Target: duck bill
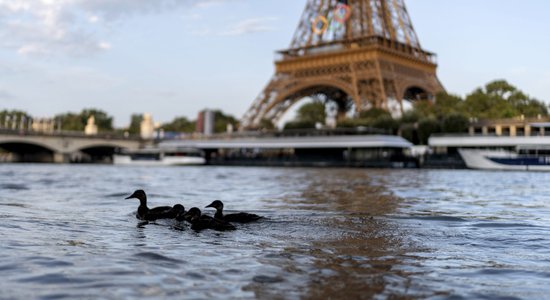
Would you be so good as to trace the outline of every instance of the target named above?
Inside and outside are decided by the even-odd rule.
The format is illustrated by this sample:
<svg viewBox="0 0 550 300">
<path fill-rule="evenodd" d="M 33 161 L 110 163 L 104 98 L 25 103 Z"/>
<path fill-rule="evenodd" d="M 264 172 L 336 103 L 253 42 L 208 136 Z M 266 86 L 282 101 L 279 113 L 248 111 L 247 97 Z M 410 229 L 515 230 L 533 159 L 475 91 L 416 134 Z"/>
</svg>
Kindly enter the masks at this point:
<svg viewBox="0 0 550 300">
<path fill-rule="evenodd" d="M 213 203 L 209 205 L 204 208 L 215 208 L 214 204 Z"/>
<path fill-rule="evenodd" d="M 136 198 L 135 193 L 131 195 L 130 196 L 125 198 L 125 199 L 129 199 Z"/>
</svg>

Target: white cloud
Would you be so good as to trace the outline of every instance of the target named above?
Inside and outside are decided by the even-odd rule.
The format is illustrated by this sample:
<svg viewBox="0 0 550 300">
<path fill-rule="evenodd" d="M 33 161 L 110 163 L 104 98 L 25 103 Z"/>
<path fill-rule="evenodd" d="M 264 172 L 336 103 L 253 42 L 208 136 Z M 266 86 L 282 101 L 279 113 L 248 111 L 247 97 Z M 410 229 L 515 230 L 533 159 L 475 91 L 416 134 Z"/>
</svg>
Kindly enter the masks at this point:
<svg viewBox="0 0 550 300">
<path fill-rule="evenodd" d="M 110 43 L 104 42 L 100 42 L 98 45 L 99 48 L 105 50 L 111 49 L 112 47 Z"/>
<path fill-rule="evenodd" d="M 53 55 L 58 54 L 81 55 L 110 49 L 111 45 L 102 41 L 101 32 L 102 27 L 105 23 L 114 22 L 130 16 L 144 14 L 159 13 L 173 10 L 180 7 L 195 7 L 204 1 L 197 0 L 0 0 L 0 47 L 11 49 L 22 55 Z M 216 0 L 207 0 L 209 3 Z"/>
<path fill-rule="evenodd" d="M 169 12 L 182 8 L 193 9 L 191 8 L 203 9 L 217 5 L 238 2 L 243 0 L 0 0 L 0 47 L 10 49 L 21 55 L 31 56 L 71 55 L 76 56 L 87 55 L 111 49 L 111 45 L 104 41 L 107 37 L 103 35 L 112 32 L 112 23 L 121 21 L 131 16 Z M 273 30 L 269 24 L 270 18 L 247 19 L 230 27 L 223 35 L 234 35 Z M 202 19 L 203 15 L 191 12 L 186 16 L 191 20 L 197 20 Z M 210 34 L 203 30 L 200 35 Z"/>
<path fill-rule="evenodd" d="M 88 20 L 91 23 L 97 23 L 99 21 L 99 17 L 95 15 L 93 15 L 89 17 Z"/>
<path fill-rule="evenodd" d="M 224 4 L 228 2 L 234 2 L 234 0 L 198 0 L 197 2 L 196 0 L 194 6 L 200 8 L 206 8 L 217 5 Z"/>
<path fill-rule="evenodd" d="M 263 32 L 274 31 L 276 28 L 269 24 L 279 19 L 278 18 L 272 17 L 264 17 L 262 18 L 253 18 L 242 20 L 232 25 L 229 30 L 221 33 L 221 35 L 231 35 L 233 36 L 238 35 L 242 35 L 252 33 Z"/>
</svg>

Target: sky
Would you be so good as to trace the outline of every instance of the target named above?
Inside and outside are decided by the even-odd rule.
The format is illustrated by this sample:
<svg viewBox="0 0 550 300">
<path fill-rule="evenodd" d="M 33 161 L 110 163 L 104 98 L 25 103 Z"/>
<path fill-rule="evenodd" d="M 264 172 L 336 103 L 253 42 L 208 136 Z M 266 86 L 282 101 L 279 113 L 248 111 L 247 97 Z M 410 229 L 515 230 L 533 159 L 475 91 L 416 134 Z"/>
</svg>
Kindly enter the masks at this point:
<svg viewBox="0 0 550 300">
<path fill-rule="evenodd" d="M 85 108 L 99 108 L 114 116 L 116 127 L 128 126 L 131 113 L 151 112 L 156 122 L 168 122 L 178 115 L 194 119 L 199 111 L 206 108 L 219 109 L 240 118 L 268 82 L 274 71 L 274 52 L 288 47 L 307 0 L 0 0 L 0 109 L 21 109 L 36 117 L 50 117 L 68 111 L 78 112 Z M 550 102 L 550 17 L 550 0 L 462 0 L 458 1 L 424 0 L 407 0 L 406 4 L 423 49 L 438 53 L 438 76 L 449 93 L 464 95 L 494 79 L 506 79 L 533 97 Z"/>
</svg>

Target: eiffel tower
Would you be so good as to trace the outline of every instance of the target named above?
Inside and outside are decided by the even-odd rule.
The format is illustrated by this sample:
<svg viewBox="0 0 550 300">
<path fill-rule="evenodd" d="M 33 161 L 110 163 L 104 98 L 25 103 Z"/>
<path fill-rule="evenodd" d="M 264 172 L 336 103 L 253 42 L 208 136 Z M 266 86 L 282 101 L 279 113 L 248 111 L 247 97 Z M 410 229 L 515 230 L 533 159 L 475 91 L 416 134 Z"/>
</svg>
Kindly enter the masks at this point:
<svg viewBox="0 0 550 300">
<path fill-rule="evenodd" d="M 393 111 L 403 111 L 404 100 L 413 101 L 423 99 L 433 100 L 435 93 L 444 90 L 436 75 L 437 62 L 435 54 L 422 49 L 403 0 L 308 0 L 302 17 L 289 49 L 280 51 L 275 62 L 276 70 L 275 74 L 263 91 L 257 98 L 241 120 L 241 130 L 258 129 L 263 122 L 269 121 L 275 124 L 293 104 L 306 97 L 312 97 L 336 103 L 339 116 L 343 116 L 351 108 L 359 112 L 375 107 Z"/>
</svg>

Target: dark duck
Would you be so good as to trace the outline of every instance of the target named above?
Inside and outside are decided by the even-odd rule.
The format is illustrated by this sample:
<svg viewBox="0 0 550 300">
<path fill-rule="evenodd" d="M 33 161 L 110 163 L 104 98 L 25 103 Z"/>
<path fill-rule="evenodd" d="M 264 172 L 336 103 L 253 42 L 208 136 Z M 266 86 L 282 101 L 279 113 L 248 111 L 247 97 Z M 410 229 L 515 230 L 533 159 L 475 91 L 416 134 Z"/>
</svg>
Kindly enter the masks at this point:
<svg viewBox="0 0 550 300">
<path fill-rule="evenodd" d="M 163 206 L 157 207 L 150 209 L 147 205 L 147 198 L 146 193 L 142 190 L 136 190 L 133 194 L 124 199 L 132 199 L 134 198 L 140 200 L 140 205 L 137 210 L 136 218 L 143 220 L 152 221 L 159 219 L 168 218 L 169 213 L 167 213 L 175 208 L 168 206 Z"/>
<path fill-rule="evenodd" d="M 219 200 L 215 200 L 209 205 L 205 207 L 207 208 L 211 207 L 216 209 L 216 214 L 215 212 L 214 218 L 227 222 L 244 223 L 254 222 L 264 217 L 258 215 L 242 212 L 232 214 L 228 214 L 224 215 L 223 212 L 224 204 Z"/>
<path fill-rule="evenodd" d="M 202 214 L 199 208 L 193 207 L 184 215 L 184 219 L 191 224 L 191 229 L 198 231 L 206 229 L 211 229 L 217 231 L 228 231 L 237 229 L 233 225 L 227 222 L 207 216 Z"/>
<path fill-rule="evenodd" d="M 145 214 L 144 219 L 148 221 L 154 221 L 160 219 L 175 219 L 179 216 L 185 214 L 185 210 L 184 206 L 180 204 L 176 204 L 170 209 L 169 210 L 157 213 L 153 213 L 149 212 L 150 213 Z"/>
</svg>

